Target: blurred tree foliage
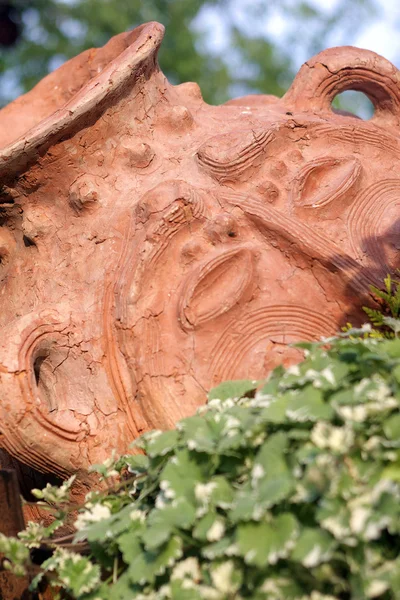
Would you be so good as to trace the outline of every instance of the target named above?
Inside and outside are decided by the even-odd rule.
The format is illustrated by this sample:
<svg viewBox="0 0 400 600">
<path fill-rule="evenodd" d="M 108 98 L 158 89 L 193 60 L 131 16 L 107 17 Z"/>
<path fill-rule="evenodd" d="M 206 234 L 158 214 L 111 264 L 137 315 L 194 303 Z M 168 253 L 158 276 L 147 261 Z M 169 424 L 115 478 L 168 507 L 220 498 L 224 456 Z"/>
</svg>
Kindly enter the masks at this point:
<svg viewBox="0 0 400 600">
<path fill-rule="evenodd" d="M 321 3 L 296 0 L 31 0 L 0 0 L 0 102 L 3 105 L 29 89 L 50 71 L 69 58 L 90 47 L 102 46 L 112 36 L 146 21 L 155 20 L 166 25 L 166 35 L 160 54 L 161 67 L 171 82 L 177 83 L 190 80 L 198 82 L 207 101 L 217 103 L 225 101 L 229 96 L 254 92 L 261 92 L 281 95 L 291 81 L 298 54 L 308 56 L 333 43 L 350 43 L 357 32 L 374 13 L 374 0 L 337 0 L 335 11 L 327 11 Z M 260 25 L 267 22 L 268 16 L 285 24 L 281 42 L 278 46 L 274 35 L 268 37 Z M 215 48 L 216 27 L 206 28 L 212 18 L 222 24 L 225 52 Z M 7 31 L 7 18 L 11 33 Z M 2 31 L 6 42 L 2 44 Z"/>
</svg>

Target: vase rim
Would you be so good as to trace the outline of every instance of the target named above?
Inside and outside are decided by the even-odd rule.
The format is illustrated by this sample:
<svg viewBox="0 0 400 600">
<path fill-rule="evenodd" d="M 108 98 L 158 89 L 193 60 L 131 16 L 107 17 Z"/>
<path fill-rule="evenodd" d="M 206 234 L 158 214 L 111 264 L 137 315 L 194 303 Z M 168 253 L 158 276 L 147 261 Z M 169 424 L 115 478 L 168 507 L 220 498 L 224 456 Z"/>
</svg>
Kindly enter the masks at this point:
<svg viewBox="0 0 400 600">
<path fill-rule="evenodd" d="M 118 96 L 118 92 L 130 81 L 134 85 L 136 73 L 141 65 L 156 57 L 158 49 L 164 36 L 164 26 L 156 22 L 149 22 L 119 36 L 113 36 L 112 41 L 123 35 L 128 42 L 127 47 L 108 62 L 101 72 L 91 78 L 75 93 L 66 102 L 13 141 L 0 148 L 0 175 L 9 181 L 36 161 L 36 157 L 41 155 L 45 150 L 67 134 L 72 135 L 81 128 L 80 123 L 83 117 L 98 109 L 101 104 L 105 103 L 105 107 L 109 107 Z M 63 65 L 50 75 L 54 78 Z"/>
</svg>

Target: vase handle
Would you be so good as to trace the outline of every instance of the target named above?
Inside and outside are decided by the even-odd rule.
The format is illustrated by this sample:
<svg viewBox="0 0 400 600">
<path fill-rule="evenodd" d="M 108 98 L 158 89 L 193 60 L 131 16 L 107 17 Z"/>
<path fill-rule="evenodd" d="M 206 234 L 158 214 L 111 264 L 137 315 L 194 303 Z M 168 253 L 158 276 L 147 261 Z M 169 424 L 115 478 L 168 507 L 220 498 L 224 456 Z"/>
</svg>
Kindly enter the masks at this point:
<svg viewBox="0 0 400 600">
<path fill-rule="evenodd" d="M 328 113 L 332 112 L 331 103 L 337 95 L 347 90 L 361 91 L 370 99 L 374 106 L 374 115 L 370 121 L 381 127 L 400 127 L 400 71 L 391 63 L 374 52 L 346 46 L 324 50 L 302 66 L 288 91 L 280 101 L 291 110 Z"/>
</svg>

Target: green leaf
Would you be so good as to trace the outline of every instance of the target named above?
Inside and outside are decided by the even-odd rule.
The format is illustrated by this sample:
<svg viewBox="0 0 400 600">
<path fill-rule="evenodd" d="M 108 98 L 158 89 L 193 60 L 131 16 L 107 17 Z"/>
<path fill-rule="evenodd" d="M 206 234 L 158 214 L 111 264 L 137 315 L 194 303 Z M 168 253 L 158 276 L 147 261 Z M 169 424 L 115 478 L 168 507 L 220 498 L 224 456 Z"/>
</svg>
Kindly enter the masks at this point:
<svg viewBox="0 0 400 600">
<path fill-rule="evenodd" d="M 197 502 L 201 512 L 210 508 L 220 508 L 227 509 L 231 507 L 235 496 L 234 490 L 225 477 L 218 475 L 220 476 L 211 477 L 206 484 L 197 484 L 195 488 L 195 494 Z"/>
<path fill-rule="evenodd" d="M 289 495 L 293 488 L 295 483 L 294 478 L 288 467 L 285 454 L 288 446 L 288 439 L 284 432 L 280 432 L 269 437 L 264 443 L 260 449 L 254 461 L 254 465 L 252 471 L 252 484 L 264 506 L 269 507 L 280 501 Z"/>
<path fill-rule="evenodd" d="M 290 396 L 289 394 L 285 394 L 285 395 L 277 397 L 271 399 L 269 405 L 263 409 L 260 415 L 260 420 L 266 423 L 274 423 L 279 424 L 288 422 L 287 412 L 287 406 L 289 402 Z"/>
<path fill-rule="evenodd" d="M 144 528 L 143 523 L 139 520 L 132 520 L 131 516 L 134 511 L 133 505 L 130 505 L 123 508 L 109 518 L 101 520 L 90 525 L 84 531 L 84 537 L 90 542 L 99 542 L 113 539 L 128 529 L 138 531 Z M 74 541 L 79 541 L 80 537 L 78 532 L 75 537 Z"/>
<path fill-rule="evenodd" d="M 128 565 L 136 560 L 143 555 L 144 550 L 141 541 L 140 536 L 134 531 L 129 531 L 121 535 L 118 539 L 118 547 L 122 554 L 124 562 Z"/>
<path fill-rule="evenodd" d="M 264 507 L 268 508 L 280 502 L 285 498 L 287 498 L 294 488 L 295 482 L 293 476 L 288 473 L 278 475 L 276 476 L 268 476 L 260 479 L 257 488 L 258 498 Z"/>
<path fill-rule="evenodd" d="M 393 596 L 394 600 L 400 600 L 400 559 L 395 560 L 390 566 L 391 566 L 389 580 L 390 578 L 391 589 Z"/>
<path fill-rule="evenodd" d="M 382 479 L 386 479 L 397 482 L 400 482 L 400 459 L 386 467 L 383 471 L 382 474 Z"/>
<path fill-rule="evenodd" d="M 264 506 L 259 500 L 258 495 L 253 490 L 249 484 L 238 491 L 234 501 L 232 509 L 229 513 L 229 518 L 235 523 L 240 521 L 261 520 L 265 514 L 269 506 Z"/>
<path fill-rule="evenodd" d="M 232 487 L 225 477 L 220 475 L 212 478 L 208 481 L 213 485 L 210 495 L 209 500 L 209 507 L 216 507 L 226 509 L 230 507 L 233 501 L 234 497 L 234 491 Z"/>
<path fill-rule="evenodd" d="M 146 522 L 146 530 L 141 536 L 147 550 L 154 550 L 160 546 L 168 540 L 176 529 L 186 529 L 194 523 L 196 516 L 195 508 L 184 498 L 179 498 L 163 508 L 157 508 L 150 512 Z"/>
<path fill-rule="evenodd" d="M 139 551 L 137 548 L 132 558 L 128 562 L 128 571 L 130 579 L 133 583 L 138 583 L 142 585 L 148 582 L 154 582 L 156 576 L 164 574 L 167 568 L 172 567 L 175 562 L 182 556 L 182 540 L 178 537 L 174 536 L 169 541 L 159 548 L 157 552 Z"/>
<path fill-rule="evenodd" d="M 208 512 L 204 517 L 200 519 L 193 531 L 193 537 L 200 540 L 210 542 L 219 541 L 225 533 L 225 523 L 223 518 L 219 516 L 214 512 Z"/>
<path fill-rule="evenodd" d="M 58 577 L 60 581 L 70 593 L 76 596 L 81 596 L 90 592 L 96 588 L 100 583 L 100 569 L 99 565 L 93 564 L 88 558 L 70 553 L 60 552 L 57 563 L 58 569 Z"/>
<path fill-rule="evenodd" d="M 130 472 L 139 474 L 147 471 L 149 466 L 150 462 L 148 457 L 142 454 L 132 455 L 124 456 L 123 459 L 124 463 L 128 466 Z"/>
<path fill-rule="evenodd" d="M 284 432 L 278 432 L 268 437 L 261 447 L 256 456 L 254 462 L 254 467 L 258 465 L 261 466 L 265 473 L 272 477 L 272 476 L 286 474 L 288 471 L 285 454 L 288 448 L 288 442 L 287 437 Z"/>
<path fill-rule="evenodd" d="M 386 436 L 389 440 L 394 440 L 400 442 L 400 414 L 395 414 L 384 421 L 383 425 L 383 429 Z"/>
<path fill-rule="evenodd" d="M 218 386 L 210 391 L 208 397 L 209 401 L 215 399 L 224 400 L 232 398 L 240 398 L 250 395 L 255 391 L 257 386 L 257 382 L 250 380 L 238 380 L 234 381 L 229 381 L 222 383 Z"/>
<path fill-rule="evenodd" d="M 251 473 L 251 485 L 247 484 L 238 489 L 236 496 L 233 501 L 233 507 L 230 513 L 230 518 L 235 522 L 242 520 L 258 520 L 262 518 L 267 509 L 288 497 L 294 488 L 295 480 L 287 464 L 285 454 L 289 442 L 284 432 L 271 435 L 264 443 L 256 456 Z"/>
<path fill-rule="evenodd" d="M 180 580 L 173 580 L 170 584 L 171 592 L 171 596 L 170 596 L 172 600 L 203 600 L 204 596 L 201 595 L 201 592 L 194 587 L 187 587 L 187 582 Z"/>
<path fill-rule="evenodd" d="M 396 365 L 392 370 L 392 374 L 395 379 L 399 384 L 400 382 L 400 365 Z M 400 340 L 398 340 L 399 344 L 399 356 L 400 354 Z M 392 348 L 393 350 L 393 347 Z"/>
<path fill-rule="evenodd" d="M 334 538 L 352 546 L 356 543 L 355 539 L 350 528 L 350 512 L 346 502 L 339 498 L 329 499 L 324 498 L 320 503 L 320 505 L 316 513 L 317 520 L 321 527 L 329 532 Z"/>
<path fill-rule="evenodd" d="M 106 596 L 107 600 L 129 600 L 134 598 L 139 591 L 138 586 L 132 583 L 128 572 L 126 571 L 122 573 L 122 574 L 114 584 L 108 588 L 108 595 Z M 97 600 L 94 597 L 93 600 Z"/>
<path fill-rule="evenodd" d="M 182 442 L 191 450 L 195 450 L 198 452 L 214 453 L 218 444 L 220 438 L 222 434 L 222 424 L 216 423 L 206 414 L 205 416 L 196 416 L 185 419 L 180 422 L 179 426 L 182 432 Z"/>
<path fill-rule="evenodd" d="M 201 550 L 201 554 L 206 558 L 210 560 L 214 560 L 216 558 L 223 557 L 227 555 L 228 550 L 232 551 L 233 545 L 233 538 L 231 534 L 225 534 L 223 538 L 220 540 L 211 544 L 202 546 Z"/>
<path fill-rule="evenodd" d="M 291 549 L 298 534 L 298 524 L 294 516 L 288 513 L 284 513 L 275 518 L 270 522 L 240 524 L 237 529 L 237 545 L 239 553 L 244 559 L 246 564 L 264 567 L 268 564 L 274 565 L 281 558 L 287 557 Z"/>
<path fill-rule="evenodd" d="M 288 572 L 285 576 L 278 572 L 276 575 L 270 572 L 266 578 L 262 582 L 259 588 L 260 594 L 259 596 L 253 596 L 258 600 L 298 600 L 301 598 L 305 600 L 304 590 L 299 583 L 295 582 Z M 332 596 L 327 597 L 319 595 L 315 596 L 315 600 L 335 600 Z"/>
<path fill-rule="evenodd" d="M 378 327 L 383 325 L 384 321 L 384 317 L 382 313 L 380 311 L 366 307 L 363 307 L 363 309 L 369 318 L 372 324 Z"/>
<path fill-rule="evenodd" d="M 326 420 L 330 420 L 334 413 L 332 407 L 324 401 L 324 398 L 321 390 L 309 385 L 302 390 L 289 395 L 286 413 L 289 420 L 303 422 L 314 422 L 321 419 Z M 333 369 L 331 369 L 332 377 L 334 377 L 333 373 Z"/>
<path fill-rule="evenodd" d="M 158 456 L 164 456 L 176 447 L 179 437 L 179 432 L 176 430 L 170 430 L 150 438 L 148 442 L 146 443 L 145 448 L 147 455 L 151 458 Z"/>
<path fill-rule="evenodd" d="M 175 453 L 174 458 L 167 463 L 160 475 L 160 486 L 165 496 L 169 499 L 185 497 L 194 504 L 195 496 L 195 488 L 196 484 L 205 480 L 208 475 L 207 470 L 208 465 L 201 467 L 202 458 L 196 458 L 195 453 L 192 453 L 187 450 L 180 450 Z"/>
<path fill-rule="evenodd" d="M 328 561 L 331 557 L 336 545 L 334 538 L 327 532 L 316 528 L 306 528 L 301 532 L 290 558 L 294 561 L 299 562 L 306 568 L 311 568 Z"/>
</svg>

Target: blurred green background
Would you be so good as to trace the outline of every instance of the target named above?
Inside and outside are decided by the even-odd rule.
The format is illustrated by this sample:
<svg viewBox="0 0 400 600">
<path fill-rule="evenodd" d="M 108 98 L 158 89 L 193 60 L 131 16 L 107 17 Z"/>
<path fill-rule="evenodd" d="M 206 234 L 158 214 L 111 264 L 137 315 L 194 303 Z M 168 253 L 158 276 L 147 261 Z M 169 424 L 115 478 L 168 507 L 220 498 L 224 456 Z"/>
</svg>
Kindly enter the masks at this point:
<svg viewBox="0 0 400 600">
<path fill-rule="evenodd" d="M 361 31 L 375 19 L 379 8 L 376 4 L 377 0 L 316 0 L 310 1 L 288 0 L 0 0 L 0 105 L 4 105 L 20 94 L 30 89 L 45 75 L 71 57 L 88 48 L 103 45 L 112 36 L 147 21 L 156 20 L 166 25 L 166 35 L 159 58 L 162 69 L 171 82 L 178 83 L 190 80 L 199 83 L 206 101 L 217 105 L 231 97 L 257 92 L 282 95 L 302 62 L 320 50 L 333 45 L 352 44 Z M 357 101 L 349 99 L 340 105 L 351 109 Z M 362 104 L 360 112 L 369 110 Z"/>
</svg>

